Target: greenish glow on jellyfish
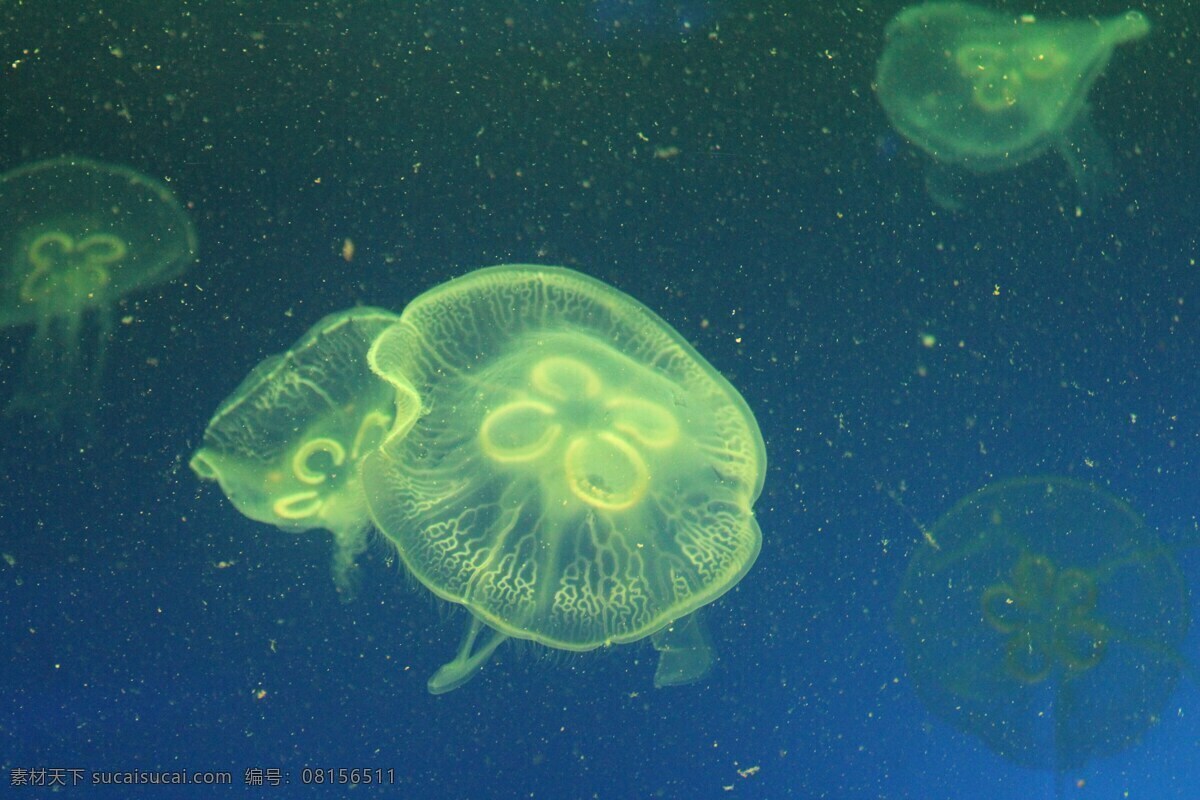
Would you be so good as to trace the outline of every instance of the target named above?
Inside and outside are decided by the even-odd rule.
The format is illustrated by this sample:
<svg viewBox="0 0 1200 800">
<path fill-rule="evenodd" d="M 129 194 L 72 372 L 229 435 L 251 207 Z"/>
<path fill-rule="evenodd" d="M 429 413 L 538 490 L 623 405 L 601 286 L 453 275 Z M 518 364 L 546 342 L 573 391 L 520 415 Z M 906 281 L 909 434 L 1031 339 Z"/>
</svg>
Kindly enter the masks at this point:
<svg viewBox="0 0 1200 800">
<path fill-rule="evenodd" d="M 1091 124 L 1085 99 L 1118 45 L 1145 37 L 1151 27 L 1144 14 L 1133 10 L 1106 20 L 1041 20 L 1027 14 L 1017 18 L 964 3 L 933 2 L 905 8 L 887 26 L 885 47 L 877 67 L 876 88 L 881 103 L 895 130 L 933 157 L 929 186 L 936 199 L 945 196 L 945 205 L 954 205 L 954 182 L 961 173 L 989 173 L 1018 167 L 1053 149 L 1062 155 L 1085 197 L 1101 194 L 1114 179 L 1111 155 Z"/>
<path fill-rule="evenodd" d="M 88 411 L 71 407 L 98 403 L 107 343 L 113 327 L 114 306 L 122 296 L 163 283 L 181 274 L 196 259 L 196 236 L 190 220 L 172 193 L 161 183 L 127 168 L 75 157 L 64 157 L 22 166 L 0 176 L 0 327 L 34 326 L 20 385 L 6 410 L 36 414 L 42 421 L 53 425 L 66 410 Z M 94 328 L 94 344 L 85 343 L 89 327 Z"/>
<path fill-rule="evenodd" d="M 1190 623 L 1186 586 L 1173 554 L 1127 505 L 1095 487 L 1060 477 L 1003 480 L 968 496 L 934 524 L 912 558 L 895 607 L 894 625 L 906 654 L 912 683 L 928 709 L 951 725 L 980 738 L 997 753 L 1023 765 L 1061 771 L 1119 751 L 1136 741 L 1160 715 L 1186 665 L 1179 651 Z"/>
<path fill-rule="evenodd" d="M 670 326 L 640 303 L 605 284 L 567 269 L 539 266 L 500 266 L 477 271 L 435 288 L 414 300 L 369 350 L 370 367 L 395 389 L 396 422 L 382 446 L 364 460 L 363 480 L 373 519 L 415 577 L 438 596 L 467 608 L 472 616 L 456 657 L 433 675 L 427 686 L 437 694 L 467 683 L 504 639 L 514 637 L 565 650 L 582 651 L 649 638 L 659 653 L 656 686 L 677 685 L 697 680 L 707 672 L 713 657 L 697 611 L 737 584 L 756 559 L 762 537 L 752 509 L 762 487 L 766 464 L 764 445 L 754 417 L 739 393 Z"/>
<path fill-rule="evenodd" d="M 256 367 L 220 406 L 205 431 L 203 444 L 190 461 L 192 469 L 203 479 L 217 481 L 234 506 L 247 517 L 295 533 L 323 527 L 335 537 L 334 578 L 344 598 L 352 596 L 352 570 L 357 556 L 365 549 L 371 523 L 358 469 L 364 457 L 379 445 L 393 422 L 391 386 L 376 377 L 367 366 L 366 355 L 373 340 L 398 318 L 389 312 L 367 306 L 329 315 L 316 324 L 287 352 L 270 357 Z"/>
</svg>

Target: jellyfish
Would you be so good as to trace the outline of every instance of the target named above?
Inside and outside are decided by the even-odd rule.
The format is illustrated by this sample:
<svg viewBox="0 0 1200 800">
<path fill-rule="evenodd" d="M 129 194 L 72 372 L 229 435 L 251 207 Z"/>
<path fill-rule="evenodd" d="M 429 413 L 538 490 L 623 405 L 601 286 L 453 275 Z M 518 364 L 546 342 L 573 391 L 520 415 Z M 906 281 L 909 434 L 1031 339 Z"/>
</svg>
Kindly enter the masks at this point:
<svg viewBox="0 0 1200 800">
<path fill-rule="evenodd" d="M 0 327 L 34 325 L 20 386 L 7 407 L 8 412 L 33 412 L 44 422 L 52 425 L 69 406 L 97 402 L 115 303 L 124 295 L 168 281 L 183 272 L 195 259 L 197 244 L 193 226 L 173 194 L 161 183 L 127 168 L 76 157 L 64 157 L 25 165 L 0 176 L 0 207 L 4 211 L 0 229 Z M 84 343 L 89 317 L 95 332 L 94 345 Z"/>
<path fill-rule="evenodd" d="M 378 446 L 393 422 L 392 391 L 369 370 L 365 356 L 373 340 L 398 317 L 379 308 L 361 307 L 328 315 L 309 330 L 289 351 L 270 357 L 256 367 L 216 411 L 205 432 L 202 446 L 189 463 L 199 478 L 217 481 L 230 501 L 245 516 L 293 533 L 322 528 L 334 534 L 333 576 L 344 600 L 354 595 L 352 573 L 356 557 L 365 550 L 371 523 L 358 470 L 364 457 Z"/>
<path fill-rule="evenodd" d="M 414 576 L 438 597 L 466 607 L 471 617 L 456 657 L 429 678 L 431 693 L 451 691 L 469 680 L 510 636 L 573 652 L 649 638 L 659 654 L 655 685 L 679 685 L 702 678 L 714 658 L 698 610 L 732 588 L 752 566 L 762 539 L 752 508 L 764 482 L 765 448 L 754 417 L 740 394 L 675 331 L 650 310 L 604 283 L 564 268 L 525 265 L 483 268 L 418 296 L 370 348 L 369 364 L 395 391 L 396 420 L 382 446 L 364 460 L 363 479 L 372 519 Z"/>
<path fill-rule="evenodd" d="M 887 27 L 885 48 L 877 66 L 876 86 L 880 102 L 895 129 L 933 158 L 927 183 L 933 197 L 951 208 L 959 204 L 957 187 L 965 173 L 992 173 L 1020 166 L 1054 149 L 1063 157 L 1085 200 L 1095 200 L 1113 181 L 1112 157 L 1091 124 L 1085 98 L 1117 45 L 1144 37 L 1151 26 L 1138 10 L 1100 21 L 1044 21 L 1025 14 L 1017 19 L 968 4 L 935 2 L 909 7 L 898 14 Z"/>
<path fill-rule="evenodd" d="M 997 753 L 1024 766 L 1061 771 L 1122 750 L 1139 739 L 1166 704 L 1186 666 L 1179 652 L 1189 624 L 1185 582 L 1173 554 L 1130 507 L 1100 489 L 1062 477 L 1016 479 L 993 484 L 963 499 L 933 526 L 912 558 L 895 607 L 894 624 L 904 649 L 915 690 L 932 713 L 959 729 L 976 736 Z"/>
</svg>

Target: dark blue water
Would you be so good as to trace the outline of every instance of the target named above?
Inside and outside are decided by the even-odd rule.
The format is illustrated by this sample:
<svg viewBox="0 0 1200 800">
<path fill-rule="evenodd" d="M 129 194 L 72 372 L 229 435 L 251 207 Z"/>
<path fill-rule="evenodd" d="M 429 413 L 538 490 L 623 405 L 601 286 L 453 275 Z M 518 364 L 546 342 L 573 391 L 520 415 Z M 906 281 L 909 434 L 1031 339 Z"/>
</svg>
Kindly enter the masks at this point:
<svg viewBox="0 0 1200 800">
<path fill-rule="evenodd" d="M 993 479 L 1054 472 L 1098 483 L 1129 502 L 1170 542 L 1193 541 L 1200 502 L 1199 270 L 1197 20 L 1185 7 L 1145 6 L 1156 27 L 1150 39 L 1119 51 L 1092 94 L 1095 119 L 1123 174 L 1120 194 L 1077 217 L 1075 188 L 1054 156 L 996 183 L 986 203 L 949 215 L 925 196 L 923 157 L 892 134 L 870 86 L 885 23 L 903 4 L 567 2 L 109 3 L 104 11 L 51 0 L 0 7 L 0 155 L 4 168 L 64 153 L 85 154 L 167 179 L 198 225 L 202 255 L 184 279 L 121 301 L 100 406 L 50 434 L 24 418 L 5 419 L 0 461 L 0 631 L 0 756 L 6 789 L 13 769 L 231 770 L 236 788 L 140 788 L 144 797 L 304 794 L 303 769 L 390 769 L 387 791 L 362 786 L 355 795 L 467 798 L 763 797 L 1021 800 L 1055 797 L 1055 775 L 1016 767 L 927 713 L 911 689 L 888 618 L 919 529 Z M 765 435 L 770 468 L 757 511 L 765 540 L 757 565 L 706 613 L 720 659 L 703 685 L 654 691 L 655 651 L 647 644 L 566 657 L 509 645 L 467 686 L 440 698 L 426 694 L 425 679 L 452 655 L 465 620 L 413 586 L 380 544 L 364 560 L 359 598 L 340 604 L 329 574 L 330 543 L 322 533 L 293 536 L 247 520 L 186 466 L 215 407 L 257 362 L 287 346 L 324 314 L 362 302 L 399 309 L 416 294 L 477 266 L 535 261 L 578 268 L 642 300 L 690 340 L 747 398 Z M 1066 798 L 1190 798 L 1200 783 L 1200 687 L 1186 679 L 1140 744 L 1061 776 Z M 0 382 L 15 382 L 28 330 L 14 330 L 1 341 Z M 249 768 L 281 770 L 288 789 L 241 789 Z M 76 787 L 63 795 L 127 797 L 126 789 Z M 1183 548 L 1184 574 L 1200 580 L 1200 558 Z M 1068 10 L 1116 14 L 1122 4 Z M 1181 655 L 1200 661 L 1195 634 Z"/>
</svg>

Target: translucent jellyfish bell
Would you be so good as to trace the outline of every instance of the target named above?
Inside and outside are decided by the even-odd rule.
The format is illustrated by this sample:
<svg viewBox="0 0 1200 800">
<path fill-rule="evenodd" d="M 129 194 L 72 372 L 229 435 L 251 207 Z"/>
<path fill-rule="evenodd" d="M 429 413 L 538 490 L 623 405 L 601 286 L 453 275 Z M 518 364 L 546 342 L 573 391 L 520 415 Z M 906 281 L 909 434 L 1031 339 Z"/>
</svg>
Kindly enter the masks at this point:
<svg viewBox="0 0 1200 800">
<path fill-rule="evenodd" d="M 431 290 L 408 305 L 399 322 L 379 336 L 369 353 L 370 366 L 395 390 L 396 422 L 383 445 L 363 462 L 363 480 L 372 517 L 416 578 L 441 598 L 463 605 L 473 616 L 457 655 L 428 682 L 432 693 L 448 692 L 470 679 L 500 643 L 511 636 L 574 652 L 649 638 L 660 653 L 657 686 L 694 681 L 706 672 L 713 658 L 696 612 L 739 582 L 759 553 L 761 534 L 752 507 L 762 488 L 766 459 L 757 423 L 741 395 L 670 326 L 635 300 L 594 279 L 569 270 L 543 266 L 504 266 L 480 270 Z"/>
<path fill-rule="evenodd" d="M 127 168 L 76 157 L 65 157 L 29 164 L 0 175 L 0 326 L 34 326 L 20 386 L 7 410 L 38 414 L 43 422 L 54 424 L 65 410 L 84 411 L 97 402 L 108 340 L 112 330 L 114 308 L 120 297 L 173 279 L 194 262 L 197 245 L 193 226 L 172 192 L 159 182 Z M 94 328 L 93 346 L 85 342 L 89 318 Z"/>
<path fill-rule="evenodd" d="M 930 190 L 952 185 L 954 172 L 989 173 L 1018 167 L 1053 149 L 1062 155 L 1085 196 L 1097 193 L 1112 176 L 1111 155 L 1091 124 L 1085 99 L 1117 45 L 1144 37 L 1151 27 L 1143 13 L 1134 10 L 1106 20 L 1037 19 L 1030 14 L 1017 18 L 964 3 L 933 2 L 906 8 L 889 23 L 876 77 L 877 94 L 894 128 L 934 159 Z"/>
<path fill-rule="evenodd" d="M 335 536 L 334 578 L 344 597 L 352 595 L 351 575 L 355 557 L 365 549 L 371 523 L 358 470 L 364 457 L 378 446 L 393 422 L 392 391 L 367 368 L 366 354 L 375 337 L 398 318 L 382 309 L 361 307 L 329 315 L 317 323 L 286 352 L 270 357 L 255 368 L 217 410 L 205 431 L 203 444 L 190 461 L 199 478 L 217 481 L 234 506 L 249 518 L 295 533 L 323 527 Z"/>
<path fill-rule="evenodd" d="M 1130 507 L 1098 488 L 1061 477 L 1003 480 L 968 496 L 934 524 L 911 560 L 895 609 L 894 625 L 907 657 L 911 682 L 930 711 L 962 731 L 976 735 L 997 753 L 1022 765 L 1060 770 L 1080 766 L 1092 758 L 1113 754 L 1135 742 L 1162 712 L 1186 666 L 1180 650 L 1190 622 L 1186 584 L 1173 554 Z"/>
</svg>

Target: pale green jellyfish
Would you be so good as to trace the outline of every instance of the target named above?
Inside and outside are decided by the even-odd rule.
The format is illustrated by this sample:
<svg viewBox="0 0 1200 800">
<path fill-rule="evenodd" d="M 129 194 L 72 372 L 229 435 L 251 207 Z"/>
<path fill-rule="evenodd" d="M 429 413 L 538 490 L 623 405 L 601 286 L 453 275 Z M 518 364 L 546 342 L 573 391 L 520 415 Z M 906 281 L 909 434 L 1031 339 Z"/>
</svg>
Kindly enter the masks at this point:
<svg viewBox="0 0 1200 800">
<path fill-rule="evenodd" d="M 1062 155 L 1085 196 L 1097 194 L 1112 177 L 1111 155 L 1092 127 L 1087 110 L 1086 96 L 1117 45 L 1144 37 L 1151 27 L 1142 12 L 1130 11 L 1110 19 L 1078 21 L 1010 16 L 968 4 L 932 2 L 902 10 L 887 27 L 885 48 L 878 64 L 876 86 L 880 101 L 895 129 L 931 156 L 937 169 L 931 173 L 930 187 L 935 196 L 946 194 L 947 204 L 954 205 L 954 181 L 963 172 L 988 173 L 1017 167 L 1053 149 Z"/>
<path fill-rule="evenodd" d="M 414 300 L 369 350 L 370 367 L 395 388 L 396 420 L 383 446 L 364 461 L 363 478 L 373 519 L 417 579 L 441 598 L 466 606 L 472 618 L 456 658 L 435 673 L 427 685 L 434 694 L 449 691 L 468 681 L 506 637 L 517 637 L 573 652 L 649 638 L 661 654 L 654 683 L 662 687 L 696 680 L 707 672 L 713 657 L 696 612 L 738 583 L 760 550 L 761 534 L 752 509 L 764 480 L 765 450 L 755 419 L 739 393 L 662 319 L 636 301 L 605 284 L 567 269 L 539 266 L 502 266 L 477 271 L 437 287 Z M 487 629 L 490 636 L 477 647 L 476 638 Z"/>
<path fill-rule="evenodd" d="M 1159 717 L 1186 666 L 1180 652 L 1190 621 L 1185 581 L 1172 553 L 1130 507 L 1100 489 L 1067 479 L 1050 477 L 1009 480 L 988 486 L 961 501 L 929 530 L 911 561 L 895 609 L 894 624 L 904 648 L 914 688 L 931 711 L 955 727 L 979 737 L 996 752 L 1023 765 L 1063 770 L 1121 750 L 1137 740 Z"/>
<path fill-rule="evenodd" d="M 25 165 L 0 176 L 0 326 L 35 326 L 20 387 L 8 406 L 9 411 L 32 411 L 51 424 L 67 406 L 96 403 L 116 301 L 122 296 L 170 280 L 184 271 L 196 258 L 195 230 L 180 204 L 164 185 L 130 169 L 73 156 Z M 84 332 L 89 314 L 94 321 L 94 344 L 86 347 Z"/>
<path fill-rule="evenodd" d="M 391 387 L 371 373 L 365 357 L 372 341 L 398 317 L 381 309 L 362 307 L 329 315 L 316 324 L 289 351 L 271 357 L 259 364 L 218 409 L 204 433 L 204 442 L 189 464 L 202 479 L 216 480 L 235 507 L 247 517 L 295 533 L 323 527 L 335 537 L 334 578 L 345 598 L 352 593 L 351 573 L 356 556 L 366 548 L 370 522 L 358 469 L 364 456 L 378 446 L 393 423 Z"/>
</svg>

